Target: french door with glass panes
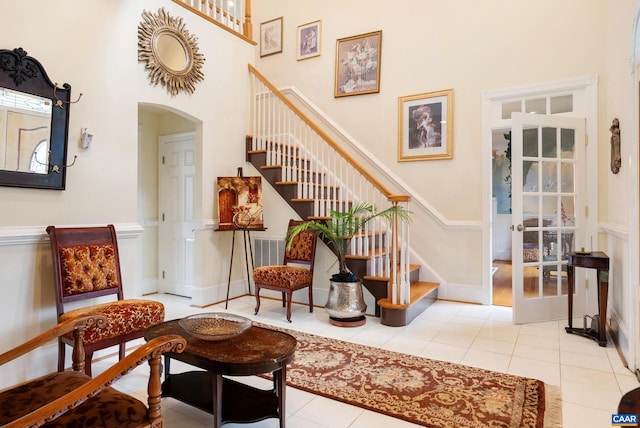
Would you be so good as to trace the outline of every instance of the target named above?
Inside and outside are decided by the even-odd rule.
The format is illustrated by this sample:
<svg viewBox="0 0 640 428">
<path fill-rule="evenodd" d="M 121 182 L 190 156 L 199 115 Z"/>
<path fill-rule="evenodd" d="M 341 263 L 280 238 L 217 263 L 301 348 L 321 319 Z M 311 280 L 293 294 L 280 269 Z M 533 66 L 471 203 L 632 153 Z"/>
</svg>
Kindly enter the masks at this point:
<svg viewBox="0 0 640 428">
<path fill-rule="evenodd" d="M 568 254 L 575 250 L 579 232 L 583 223 L 584 205 L 584 189 L 583 172 L 585 153 L 585 119 L 552 115 L 513 113 L 512 120 L 511 152 L 512 162 L 512 250 L 513 282 L 513 320 L 516 324 L 566 318 L 568 301 L 567 262 Z M 584 313 L 584 289 L 576 287 L 574 298 L 574 313 Z"/>
</svg>

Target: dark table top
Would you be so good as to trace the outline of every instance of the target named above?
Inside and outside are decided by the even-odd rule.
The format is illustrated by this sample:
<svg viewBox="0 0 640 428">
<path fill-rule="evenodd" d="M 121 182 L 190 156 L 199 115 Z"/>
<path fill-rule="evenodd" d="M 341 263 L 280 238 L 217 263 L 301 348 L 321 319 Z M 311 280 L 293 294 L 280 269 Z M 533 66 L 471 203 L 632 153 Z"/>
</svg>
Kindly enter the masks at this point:
<svg viewBox="0 0 640 428">
<path fill-rule="evenodd" d="M 168 353 L 169 357 L 218 374 L 241 375 L 247 375 L 271 372 L 282 368 L 293 359 L 297 343 L 294 337 L 286 333 L 261 327 L 253 326 L 243 333 L 235 337 L 219 341 L 206 341 L 192 336 L 188 333 L 178 324 L 178 320 L 172 320 L 150 327 L 146 332 L 144 337 L 147 341 L 159 336 L 170 334 L 177 334 L 187 339 L 187 348 L 181 353 Z"/>
<path fill-rule="evenodd" d="M 598 251 L 593 251 L 591 252 L 573 252 L 569 254 L 568 259 L 568 265 L 571 266 L 591 268 L 602 269 L 609 269 L 609 258 L 604 252 Z"/>
</svg>

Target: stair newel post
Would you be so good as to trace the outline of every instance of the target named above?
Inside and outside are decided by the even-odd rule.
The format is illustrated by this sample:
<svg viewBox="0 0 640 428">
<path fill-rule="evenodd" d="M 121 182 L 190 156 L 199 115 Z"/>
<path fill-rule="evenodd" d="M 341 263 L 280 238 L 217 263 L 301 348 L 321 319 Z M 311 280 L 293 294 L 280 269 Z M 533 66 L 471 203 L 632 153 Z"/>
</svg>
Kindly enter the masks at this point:
<svg viewBox="0 0 640 428">
<path fill-rule="evenodd" d="M 410 299 L 410 282 L 408 276 L 410 270 L 409 261 L 409 254 L 408 250 L 409 246 L 409 242 L 408 223 L 405 221 L 401 221 L 399 229 L 400 233 L 399 238 L 399 255 L 400 253 L 399 280 L 401 293 L 400 294 L 400 304 L 408 304 Z"/>
<path fill-rule="evenodd" d="M 250 39 L 252 39 L 252 32 L 251 9 L 251 0 L 245 0 L 245 20 L 243 28 L 243 35 Z"/>
<path fill-rule="evenodd" d="M 398 304 L 398 296 L 400 293 L 398 289 L 397 272 L 398 274 L 398 223 L 398 218 L 397 213 L 394 213 L 391 220 L 391 226 L 390 224 L 391 234 L 392 266 L 391 271 L 392 293 L 392 304 Z M 393 202 L 393 206 L 397 206 L 397 202 Z"/>
</svg>

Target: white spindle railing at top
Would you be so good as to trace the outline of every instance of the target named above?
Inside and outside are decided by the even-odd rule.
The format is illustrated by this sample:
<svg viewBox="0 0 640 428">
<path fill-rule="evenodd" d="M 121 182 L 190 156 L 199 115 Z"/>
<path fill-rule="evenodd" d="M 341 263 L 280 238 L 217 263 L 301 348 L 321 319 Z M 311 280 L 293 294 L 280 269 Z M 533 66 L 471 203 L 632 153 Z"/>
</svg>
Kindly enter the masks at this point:
<svg viewBox="0 0 640 428">
<path fill-rule="evenodd" d="M 251 0 L 173 0 L 173 1 L 226 28 L 249 39 L 252 38 L 251 9 Z"/>
<path fill-rule="evenodd" d="M 262 75 L 253 66 L 249 65 L 252 78 L 252 151 L 265 151 L 267 166 L 281 168 L 282 182 L 297 183 L 297 200 L 313 201 L 313 218 L 322 219 L 329 215 L 329 210 L 346 211 L 352 203 L 366 202 L 381 210 L 392 205 L 404 204 L 406 209 L 410 196 L 393 194 L 353 158 L 316 124 L 303 113 Z M 368 275 L 381 278 L 389 278 L 389 298 L 393 304 L 410 304 L 409 223 L 396 218 L 390 223 L 381 217 L 366 223 L 364 232 L 351 240 L 350 256 L 368 260 Z"/>
</svg>

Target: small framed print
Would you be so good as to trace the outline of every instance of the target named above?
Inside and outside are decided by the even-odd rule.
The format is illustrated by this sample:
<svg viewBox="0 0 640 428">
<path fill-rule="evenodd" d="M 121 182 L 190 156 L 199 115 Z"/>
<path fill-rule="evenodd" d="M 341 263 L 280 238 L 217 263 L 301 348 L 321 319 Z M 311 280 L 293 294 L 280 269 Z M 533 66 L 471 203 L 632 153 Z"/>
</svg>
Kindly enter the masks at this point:
<svg viewBox="0 0 640 428">
<path fill-rule="evenodd" d="M 318 56 L 321 54 L 321 21 L 319 20 L 298 26 L 297 31 L 297 60 L 302 60 Z"/>
<path fill-rule="evenodd" d="M 269 21 L 264 22 L 260 24 L 260 57 L 262 57 L 282 52 L 283 28 L 283 16 Z"/>
<path fill-rule="evenodd" d="M 440 159 L 453 159 L 453 89 L 407 96 L 399 98 L 398 153 L 398 161 L 410 161 Z"/>
</svg>

